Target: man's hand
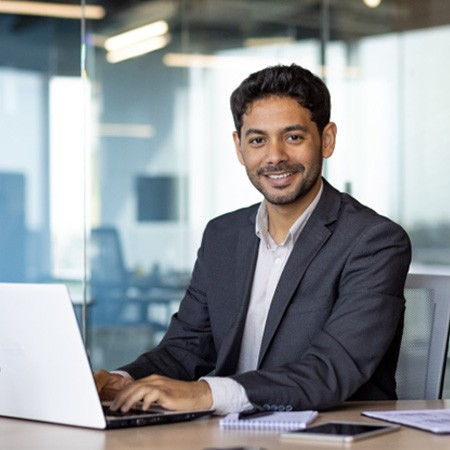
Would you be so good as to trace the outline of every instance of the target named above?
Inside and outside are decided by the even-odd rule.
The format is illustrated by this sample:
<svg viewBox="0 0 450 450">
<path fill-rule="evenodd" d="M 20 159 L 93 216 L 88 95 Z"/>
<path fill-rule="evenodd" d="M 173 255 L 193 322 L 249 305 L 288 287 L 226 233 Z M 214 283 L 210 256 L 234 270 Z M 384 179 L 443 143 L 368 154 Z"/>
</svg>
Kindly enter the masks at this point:
<svg viewBox="0 0 450 450">
<path fill-rule="evenodd" d="M 133 382 L 133 378 L 129 377 L 125 377 L 119 374 L 114 374 L 101 369 L 96 371 L 94 375 L 96 386 L 101 400 L 114 400 L 119 392 L 127 386 Z"/>
<path fill-rule="evenodd" d="M 143 409 L 147 410 L 154 401 L 163 407 L 172 410 L 198 410 L 211 408 L 212 404 L 212 395 L 207 381 L 196 381 L 190 382 L 174 380 L 160 375 L 151 375 L 151 376 L 132 382 L 120 392 L 117 395 L 111 406 L 112 410 L 120 410 L 126 412 L 137 403 L 143 401 Z"/>
</svg>

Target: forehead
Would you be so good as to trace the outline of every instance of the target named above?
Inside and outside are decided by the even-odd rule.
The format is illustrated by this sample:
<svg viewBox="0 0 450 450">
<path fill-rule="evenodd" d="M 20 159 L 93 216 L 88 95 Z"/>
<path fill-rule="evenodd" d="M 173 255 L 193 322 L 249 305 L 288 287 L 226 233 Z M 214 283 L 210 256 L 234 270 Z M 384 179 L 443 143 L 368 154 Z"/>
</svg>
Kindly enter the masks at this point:
<svg viewBox="0 0 450 450">
<path fill-rule="evenodd" d="M 258 123 L 270 123 L 274 124 L 280 122 L 286 122 L 299 123 L 303 125 L 312 124 L 310 111 L 306 108 L 299 104 L 297 100 L 291 97 L 270 96 L 255 100 L 249 104 L 242 118 L 243 122 L 243 128 L 256 125 Z"/>
</svg>

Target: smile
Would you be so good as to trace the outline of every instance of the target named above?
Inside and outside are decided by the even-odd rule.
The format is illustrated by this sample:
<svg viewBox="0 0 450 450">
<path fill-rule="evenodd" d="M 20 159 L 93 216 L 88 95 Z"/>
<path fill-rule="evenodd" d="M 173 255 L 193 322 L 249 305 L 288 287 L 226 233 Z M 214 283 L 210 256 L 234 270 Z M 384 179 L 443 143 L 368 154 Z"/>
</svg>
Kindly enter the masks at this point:
<svg viewBox="0 0 450 450">
<path fill-rule="evenodd" d="M 288 172 L 289 173 L 279 174 L 272 174 L 268 175 L 267 174 L 268 178 L 276 180 L 286 178 L 292 175 L 292 173 Z"/>
</svg>

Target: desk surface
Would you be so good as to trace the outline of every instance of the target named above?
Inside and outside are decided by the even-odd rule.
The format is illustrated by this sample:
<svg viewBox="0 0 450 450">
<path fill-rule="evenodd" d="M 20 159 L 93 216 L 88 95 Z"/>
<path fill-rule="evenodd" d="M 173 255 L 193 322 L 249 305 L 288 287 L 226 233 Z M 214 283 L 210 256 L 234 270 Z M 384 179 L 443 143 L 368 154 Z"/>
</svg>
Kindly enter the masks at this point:
<svg viewBox="0 0 450 450">
<path fill-rule="evenodd" d="M 69 450 L 73 449 L 102 450 L 144 449 L 149 450 L 202 450 L 208 448 L 223 449 L 237 447 L 247 447 L 274 450 L 304 448 L 319 450 L 329 450 L 333 447 L 355 446 L 359 450 L 380 450 L 393 449 L 397 450 L 450 449 L 450 435 L 441 436 L 403 426 L 400 431 L 371 438 L 347 445 L 281 441 L 277 432 L 267 431 L 225 430 L 219 429 L 218 418 L 214 417 L 176 424 L 152 426 L 119 430 L 102 431 L 88 430 L 58 425 L 44 424 L 4 418 L 0 418 L 0 449 L 11 450 Z M 366 410 L 393 409 L 450 408 L 450 400 L 437 401 L 359 402 L 347 403 L 330 411 L 320 413 L 316 423 L 332 420 L 355 420 L 363 422 L 376 423 L 377 421 L 361 416 L 360 412 Z"/>
</svg>

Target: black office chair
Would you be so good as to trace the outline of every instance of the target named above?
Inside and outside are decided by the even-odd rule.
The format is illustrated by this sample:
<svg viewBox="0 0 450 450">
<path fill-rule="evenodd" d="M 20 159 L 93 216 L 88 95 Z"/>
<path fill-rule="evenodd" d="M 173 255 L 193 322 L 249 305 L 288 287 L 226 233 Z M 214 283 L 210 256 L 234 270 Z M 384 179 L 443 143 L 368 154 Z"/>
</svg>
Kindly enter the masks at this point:
<svg viewBox="0 0 450 450">
<path fill-rule="evenodd" d="M 128 305 L 128 297 L 127 293 L 129 288 L 128 277 L 123 258 L 120 240 L 117 229 L 110 227 L 99 227 L 91 230 L 89 245 L 90 281 L 90 289 L 92 301 L 91 320 L 92 325 L 97 326 L 111 326 L 123 324 L 126 320 L 126 309 Z"/>
<path fill-rule="evenodd" d="M 126 324 L 133 324 L 150 325 L 158 332 L 165 331 L 168 321 L 163 322 L 149 318 L 149 307 L 164 304 L 164 295 L 150 295 L 151 290 L 163 290 L 167 296 L 167 289 L 161 286 L 159 278 L 153 274 L 144 278 L 135 278 L 127 271 L 125 266 L 119 234 L 115 227 L 101 227 L 92 229 L 89 247 L 90 263 L 90 279 L 91 297 L 93 301 L 93 324 L 115 325 Z"/>
</svg>

